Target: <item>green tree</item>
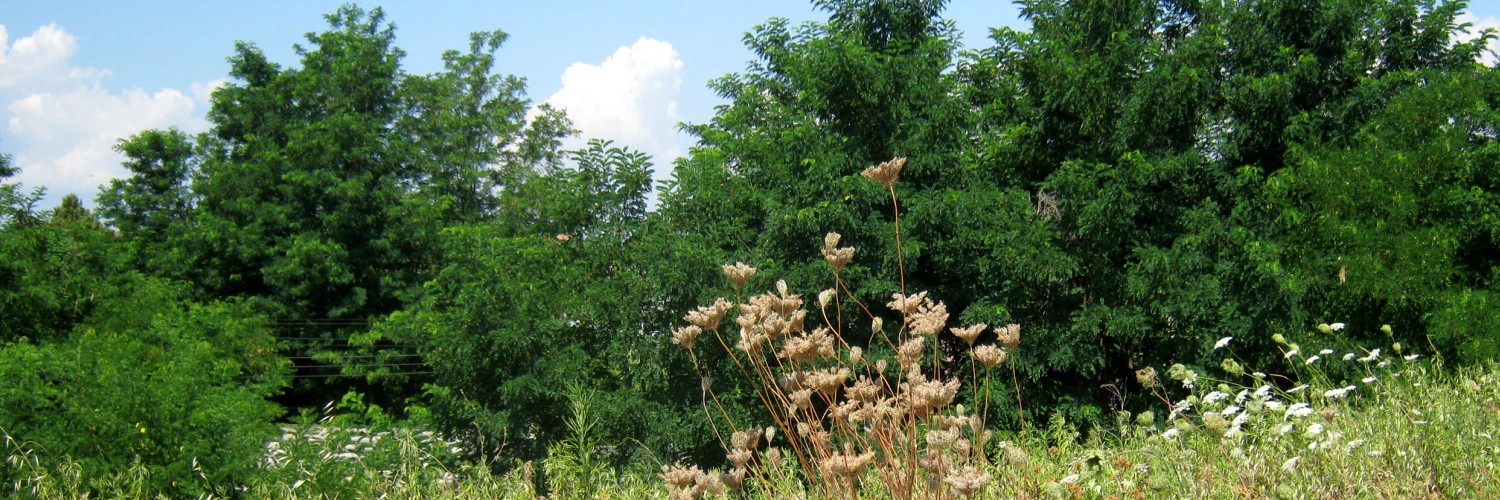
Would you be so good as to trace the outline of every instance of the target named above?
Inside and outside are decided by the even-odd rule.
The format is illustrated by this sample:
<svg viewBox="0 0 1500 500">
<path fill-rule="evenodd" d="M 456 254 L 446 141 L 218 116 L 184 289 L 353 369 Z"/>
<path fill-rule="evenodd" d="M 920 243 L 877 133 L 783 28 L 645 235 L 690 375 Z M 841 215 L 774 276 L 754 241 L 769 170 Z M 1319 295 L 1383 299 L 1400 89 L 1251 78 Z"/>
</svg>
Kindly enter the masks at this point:
<svg viewBox="0 0 1500 500">
<path fill-rule="evenodd" d="M 198 198 L 192 189 L 192 183 L 198 169 L 193 137 L 179 130 L 147 130 L 119 142 L 114 149 L 126 157 L 125 167 L 132 173 L 130 177 L 112 180 L 100 193 L 98 199 L 99 212 L 107 224 L 117 230 L 128 246 L 131 260 L 136 268 L 157 275 L 184 279 L 192 276 L 198 260 L 187 238 L 194 230 Z"/>
</svg>

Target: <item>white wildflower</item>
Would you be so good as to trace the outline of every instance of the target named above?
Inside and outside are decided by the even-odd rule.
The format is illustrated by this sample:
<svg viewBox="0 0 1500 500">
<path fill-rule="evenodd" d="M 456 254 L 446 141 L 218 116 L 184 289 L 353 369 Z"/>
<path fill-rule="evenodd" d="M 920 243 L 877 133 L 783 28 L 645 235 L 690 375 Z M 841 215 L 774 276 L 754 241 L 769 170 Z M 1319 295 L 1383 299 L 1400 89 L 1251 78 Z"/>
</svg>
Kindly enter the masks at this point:
<svg viewBox="0 0 1500 500">
<path fill-rule="evenodd" d="M 1279 426 L 1273 429 L 1273 434 L 1280 436 L 1285 435 L 1295 428 L 1294 424 L 1287 423 Z"/>
<path fill-rule="evenodd" d="M 1380 348 L 1377 348 L 1369 352 L 1368 355 L 1359 359 L 1359 361 L 1367 363 L 1374 361 L 1379 358 L 1381 350 Z"/>
<path fill-rule="evenodd" d="M 1339 331 L 1345 328 L 1345 323 L 1337 322 L 1338 323 L 1333 323 L 1328 326 L 1334 331 Z"/>
<path fill-rule="evenodd" d="M 1272 390 L 1272 386 L 1268 384 L 1259 387 L 1254 393 L 1257 398 L 1264 397 Z"/>
<path fill-rule="evenodd" d="M 1362 445 L 1366 441 L 1363 439 L 1358 439 L 1350 441 L 1346 445 L 1346 452 L 1352 452 L 1356 448 Z"/>
<path fill-rule="evenodd" d="M 1305 432 L 1305 434 L 1310 435 L 1317 435 L 1322 433 L 1324 429 L 1323 424 L 1315 423 L 1310 425 Z"/>
<path fill-rule="evenodd" d="M 1331 349 L 1326 349 L 1326 348 L 1319 351 L 1320 356 L 1321 355 L 1329 355 L 1334 353 L 1335 351 Z"/>
<path fill-rule="evenodd" d="M 1308 403 L 1300 402 L 1293 405 L 1287 409 L 1286 413 L 1287 417 L 1294 417 L 1298 418 L 1305 417 L 1313 413 L 1313 410 Z"/>
<path fill-rule="evenodd" d="M 1347 361 L 1351 360 L 1355 358 L 1355 353 L 1351 352 L 1350 353 L 1346 353 L 1341 359 L 1345 361 Z"/>
<path fill-rule="evenodd" d="M 1180 434 L 1180 430 L 1174 427 L 1174 428 L 1169 429 L 1162 434 L 1162 438 L 1170 440 L 1176 438 Z"/>
<path fill-rule="evenodd" d="M 1388 359 L 1386 359 L 1377 364 L 1378 367 L 1386 367 L 1390 365 L 1391 361 Z"/>
<path fill-rule="evenodd" d="M 1243 403 L 1249 394 L 1249 392 L 1247 389 L 1243 389 L 1237 393 L 1235 397 L 1235 403 Z"/>
<path fill-rule="evenodd" d="M 1263 403 L 1265 407 L 1271 410 L 1276 410 L 1280 409 L 1283 405 L 1281 402 L 1273 400 L 1268 400 Z"/>
<path fill-rule="evenodd" d="M 1330 398 L 1340 398 L 1345 396 L 1349 392 L 1356 389 L 1356 386 L 1350 385 L 1345 387 L 1329 390 L 1324 392 L 1324 396 Z"/>
<path fill-rule="evenodd" d="M 1267 376 L 1265 373 L 1256 371 L 1252 373 L 1253 376 L 1258 379 L 1262 379 L 1266 377 Z"/>
<path fill-rule="evenodd" d="M 1076 473 L 1068 475 L 1059 482 L 1062 484 L 1067 484 L 1076 483 L 1080 479 L 1080 475 Z"/>
<path fill-rule="evenodd" d="M 1292 393 L 1296 393 L 1304 390 L 1310 387 L 1306 384 L 1303 384 L 1288 390 L 1287 393 L 1291 394 Z"/>
<path fill-rule="evenodd" d="M 1220 339 L 1215 343 L 1214 348 L 1216 350 L 1223 347 L 1227 346 L 1232 339 L 1232 337 L 1225 337 Z"/>
<path fill-rule="evenodd" d="M 1243 409 L 1238 406 L 1230 406 L 1221 411 L 1222 416 L 1232 416 L 1239 412 Z"/>
<path fill-rule="evenodd" d="M 1284 472 L 1291 472 L 1295 469 L 1297 465 L 1300 460 L 1300 456 L 1299 456 L 1286 460 L 1281 467 Z"/>
<path fill-rule="evenodd" d="M 1205 404 L 1211 404 L 1227 398 L 1229 395 L 1226 393 L 1215 390 L 1209 393 L 1202 399 Z"/>
<path fill-rule="evenodd" d="M 1420 357 L 1420 355 L 1418 354 L 1411 354 L 1411 355 L 1404 356 L 1405 361 L 1413 361 Z"/>
<path fill-rule="evenodd" d="M 1289 358 L 1293 356 L 1298 354 L 1300 350 L 1298 349 L 1291 349 L 1284 354 L 1284 358 Z"/>
<path fill-rule="evenodd" d="M 1369 376 L 1362 379 L 1362 382 L 1366 384 L 1370 384 L 1374 382 L 1379 379 L 1375 376 Z"/>
<path fill-rule="evenodd" d="M 1315 355 L 1310 357 L 1305 361 L 1305 365 L 1310 365 L 1322 358 L 1318 355 Z"/>
</svg>

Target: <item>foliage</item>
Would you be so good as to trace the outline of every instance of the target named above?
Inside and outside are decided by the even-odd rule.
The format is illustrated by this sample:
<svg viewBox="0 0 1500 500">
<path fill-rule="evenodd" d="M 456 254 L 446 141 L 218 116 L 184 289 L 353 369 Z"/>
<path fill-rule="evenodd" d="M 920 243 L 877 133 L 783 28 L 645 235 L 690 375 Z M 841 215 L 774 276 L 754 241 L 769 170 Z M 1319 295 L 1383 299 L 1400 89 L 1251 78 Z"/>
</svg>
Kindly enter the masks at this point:
<svg viewBox="0 0 1500 500">
<path fill-rule="evenodd" d="M 11 439 L 29 445 L 48 462 L 73 463 L 84 478 L 107 477 L 139 469 L 150 476 L 146 491 L 176 494 L 223 493 L 249 479 L 280 408 L 265 400 L 286 384 L 284 360 L 274 355 L 273 341 L 263 319 L 241 303 L 179 306 L 179 296 L 168 284 L 140 277 L 138 283 L 116 295 L 102 297 L 98 312 L 64 339 L 40 343 L 23 338 L 6 342 L 0 350 L 0 374 L 9 382 L 0 394 L 0 425 Z"/>
</svg>

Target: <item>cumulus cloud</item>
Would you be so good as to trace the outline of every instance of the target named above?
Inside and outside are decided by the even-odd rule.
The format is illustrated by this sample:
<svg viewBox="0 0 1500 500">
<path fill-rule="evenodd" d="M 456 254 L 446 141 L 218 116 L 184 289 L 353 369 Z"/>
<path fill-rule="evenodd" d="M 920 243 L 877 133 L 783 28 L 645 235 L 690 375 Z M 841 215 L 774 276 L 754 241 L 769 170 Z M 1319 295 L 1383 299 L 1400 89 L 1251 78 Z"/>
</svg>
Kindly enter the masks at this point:
<svg viewBox="0 0 1500 500">
<path fill-rule="evenodd" d="M 1489 16 L 1481 18 L 1467 12 L 1458 16 L 1456 20 L 1459 24 L 1467 23 L 1471 25 L 1468 29 L 1469 34 L 1458 37 L 1464 41 L 1472 40 L 1486 29 L 1495 29 L 1500 32 L 1500 18 Z M 1482 60 L 1486 65 L 1494 66 L 1498 63 L 1496 51 L 1500 51 L 1500 44 L 1493 40 L 1489 44 L 1490 50 L 1482 55 Z"/>
<path fill-rule="evenodd" d="M 5 112 L 6 135 L 0 150 L 12 154 L 21 171 L 15 179 L 29 187 L 47 187 L 49 194 L 43 206 L 50 206 L 65 194 L 74 193 L 91 203 L 98 186 L 128 173 L 121 165 L 123 158 L 112 149 L 118 140 L 146 129 L 175 126 L 190 131 L 205 129 L 206 123 L 195 110 L 222 81 L 192 85 L 191 95 L 167 87 L 151 93 L 137 87 L 117 92 L 104 89 L 103 82 L 111 76 L 107 70 L 74 66 L 71 59 L 78 47 L 75 37 L 54 24 L 38 28 L 34 33 L 11 42 L 5 26 L 0 25 L 0 109 Z"/>
<path fill-rule="evenodd" d="M 581 134 L 564 145 L 571 148 L 580 146 L 592 138 L 606 139 L 650 154 L 656 166 L 654 178 L 659 180 L 669 175 L 671 162 L 684 154 L 686 140 L 675 128 L 680 119 L 677 101 L 681 88 L 683 62 L 678 52 L 667 42 L 642 37 L 630 46 L 622 46 L 600 64 L 573 63 L 562 75 L 562 88 L 544 101 L 565 111 Z"/>
</svg>

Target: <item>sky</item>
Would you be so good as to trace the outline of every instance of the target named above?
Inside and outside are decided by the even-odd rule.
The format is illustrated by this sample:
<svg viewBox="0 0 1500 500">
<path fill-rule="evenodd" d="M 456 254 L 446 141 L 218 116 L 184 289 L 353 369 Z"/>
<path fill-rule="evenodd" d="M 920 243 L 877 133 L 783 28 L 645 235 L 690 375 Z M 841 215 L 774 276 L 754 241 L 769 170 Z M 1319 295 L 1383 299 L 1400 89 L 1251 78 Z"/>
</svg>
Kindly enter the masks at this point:
<svg viewBox="0 0 1500 500">
<path fill-rule="evenodd" d="M 282 67 L 298 65 L 292 46 L 305 41 L 304 34 L 327 29 L 322 15 L 335 11 L 343 1 L 220 2 L 197 0 L 118 1 L 112 0 L 0 0 L 0 153 L 9 153 L 22 173 L 7 181 L 49 190 L 38 208 L 50 208 L 65 194 L 75 193 L 91 205 L 99 185 L 128 174 L 113 147 L 119 140 L 146 129 L 176 127 L 192 133 L 206 129 L 207 96 L 227 80 L 228 58 L 236 41 L 253 42 Z M 807 0 L 706 1 L 700 0 L 489 0 L 361 2 L 363 8 L 381 7 L 396 27 L 396 44 L 405 51 L 404 70 L 415 75 L 439 71 L 444 50 L 466 50 L 470 32 L 501 29 L 511 37 L 497 55 L 499 71 L 527 78 L 529 99 L 565 108 L 581 134 L 568 145 L 577 147 L 591 138 L 603 138 L 653 155 L 659 180 L 668 176 L 672 159 L 684 155 L 693 141 L 676 129 L 679 122 L 705 123 L 722 100 L 706 87 L 708 80 L 743 70 L 755 56 L 743 45 L 744 34 L 773 16 L 789 18 L 794 24 L 827 17 Z M 1008 0 L 950 0 L 944 16 L 956 22 L 966 49 L 984 48 L 990 27 L 1026 28 L 1016 5 Z M 1479 26 L 1500 26 L 1500 2 L 1475 1 L 1467 20 Z"/>
</svg>

